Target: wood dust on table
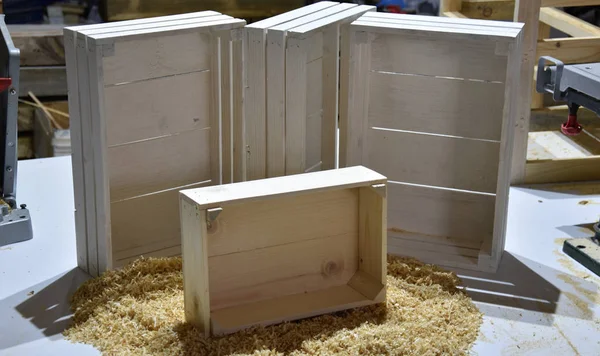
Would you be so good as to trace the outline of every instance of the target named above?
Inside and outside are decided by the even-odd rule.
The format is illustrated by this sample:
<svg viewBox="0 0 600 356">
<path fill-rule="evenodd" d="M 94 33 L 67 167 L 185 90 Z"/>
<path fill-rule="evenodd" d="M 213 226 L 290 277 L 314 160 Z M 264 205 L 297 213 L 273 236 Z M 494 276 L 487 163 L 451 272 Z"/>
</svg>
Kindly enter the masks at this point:
<svg viewBox="0 0 600 356">
<path fill-rule="evenodd" d="M 72 307 L 74 311 L 73 324 L 65 333 L 66 339 L 93 345 L 107 355 L 140 354 L 183 355 L 445 355 L 467 354 L 478 335 L 483 317 L 466 293 L 457 288 L 461 282 L 455 274 L 415 260 L 388 256 L 388 290 L 386 303 L 267 327 L 256 327 L 223 337 L 205 338 L 192 326 L 184 322 L 182 263 L 181 258 L 140 259 L 120 270 L 108 272 L 97 278 L 88 281 L 77 290 L 72 299 Z"/>
</svg>

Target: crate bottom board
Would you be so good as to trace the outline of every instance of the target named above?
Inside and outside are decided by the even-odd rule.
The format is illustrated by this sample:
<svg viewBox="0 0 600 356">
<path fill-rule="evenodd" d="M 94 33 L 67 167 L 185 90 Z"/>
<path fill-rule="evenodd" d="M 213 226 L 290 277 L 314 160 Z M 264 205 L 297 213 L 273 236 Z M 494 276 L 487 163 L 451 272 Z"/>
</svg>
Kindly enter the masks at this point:
<svg viewBox="0 0 600 356">
<path fill-rule="evenodd" d="M 385 287 L 366 278 L 359 271 L 348 284 L 308 293 L 297 294 L 215 310 L 211 312 L 211 323 L 212 335 L 226 335 L 256 325 L 266 326 L 288 321 L 296 320 L 358 307 L 380 303 L 385 300 Z"/>
</svg>

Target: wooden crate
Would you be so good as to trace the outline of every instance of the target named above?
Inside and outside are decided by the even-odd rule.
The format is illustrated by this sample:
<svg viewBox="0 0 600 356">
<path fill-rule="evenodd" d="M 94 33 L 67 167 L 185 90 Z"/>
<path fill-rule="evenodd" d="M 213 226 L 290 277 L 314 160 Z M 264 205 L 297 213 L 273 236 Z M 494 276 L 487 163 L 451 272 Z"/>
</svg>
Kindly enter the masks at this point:
<svg viewBox="0 0 600 356">
<path fill-rule="evenodd" d="M 336 152 L 336 135 L 338 111 L 339 43 L 341 29 L 365 12 L 375 10 L 374 6 L 359 6 L 352 4 L 323 1 L 246 26 L 247 60 L 247 83 L 245 107 L 246 135 L 248 154 L 246 179 L 251 180 L 335 168 Z"/>
<path fill-rule="evenodd" d="M 567 120 L 568 106 L 553 101 L 548 94 L 537 93 L 535 89 L 535 78 L 537 70 L 537 59 L 541 56 L 552 56 L 568 64 L 576 64 L 596 62 L 600 61 L 600 28 L 568 14 L 554 7 L 600 5 L 600 0 L 492 0 L 488 1 L 474 0 L 441 0 L 440 15 L 451 17 L 462 17 L 497 20 L 515 20 L 526 24 L 524 31 L 524 54 L 521 72 L 520 111 L 518 124 L 515 133 L 515 146 L 513 155 L 512 184 L 549 183 L 596 180 L 600 180 L 600 135 L 594 122 L 587 126 L 588 130 L 575 137 L 564 136 L 560 131 L 560 125 Z M 549 38 L 552 27 L 569 36 L 564 38 Z M 597 121 L 599 117 L 582 107 L 579 111 L 579 118 L 591 116 Z"/>
<path fill-rule="evenodd" d="M 180 239 L 177 215 L 177 191 L 184 187 L 195 187 L 222 183 L 221 135 L 229 135 L 230 131 L 223 131 L 224 122 L 233 122 L 232 112 L 241 114 L 241 109 L 226 111 L 234 105 L 234 97 L 241 97 L 241 84 L 237 95 L 232 87 L 222 84 L 241 80 L 240 59 L 233 60 L 231 52 L 241 53 L 241 28 L 246 22 L 213 12 L 204 12 L 149 19 L 65 28 L 65 48 L 69 77 L 69 107 L 71 115 L 78 262 L 81 267 L 93 275 L 124 264 L 139 256 L 169 256 L 180 254 Z"/>
<path fill-rule="evenodd" d="M 520 49 L 522 24 L 380 13 L 367 13 L 350 25 L 350 35 L 342 47 L 342 58 L 349 69 L 349 78 L 342 102 L 343 111 L 340 120 L 340 159 L 344 166 L 363 165 L 386 175 L 389 179 L 388 246 L 390 253 L 414 256 L 424 261 L 447 266 L 490 271 L 496 270 L 504 248 L 513 130 L 516 109 L 517 79 L 520 66 Z"/>
<path fill-rule="evenodd" d="M 352 167 L 343 169 L 317 172 L 180 191 L 180 207 L 183 253 L 184 294 L 186 320 L 196 325 L 206 335 L 224 334 L 255 325 L 268 325 L 385 301 L 386 268 L 386 177 L 363 167 Z"/>
</svg>

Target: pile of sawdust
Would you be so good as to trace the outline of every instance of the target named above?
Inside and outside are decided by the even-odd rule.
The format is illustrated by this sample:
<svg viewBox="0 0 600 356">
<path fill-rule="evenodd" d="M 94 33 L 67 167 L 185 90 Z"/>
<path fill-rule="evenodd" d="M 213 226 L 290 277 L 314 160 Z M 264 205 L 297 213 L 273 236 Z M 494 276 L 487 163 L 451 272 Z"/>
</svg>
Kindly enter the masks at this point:
<svg viewBox="0 0 600 356">
<path fill-rule="evenodd" d="M 412 355 L 467 354 L 472 343 L 476 340 L 482 319 L 481 315 L 468 296 L 457 288 L 460 281 L 454 274 L 412 259 L 388 257 L 388 282 L 387 303 L 268 327 L 257 327 L 223 337 L 205 338 L 191 325 L 184 323 L 182 271 L 181 258 L 156 259 L 139 259 L 121 270 L 108 272 L 98 278 L 86 282 L 73 296 L 74 325 L 65 332 L 66 339 L 91 344 L 107 354 L 265 355 Z"/>
</svg>

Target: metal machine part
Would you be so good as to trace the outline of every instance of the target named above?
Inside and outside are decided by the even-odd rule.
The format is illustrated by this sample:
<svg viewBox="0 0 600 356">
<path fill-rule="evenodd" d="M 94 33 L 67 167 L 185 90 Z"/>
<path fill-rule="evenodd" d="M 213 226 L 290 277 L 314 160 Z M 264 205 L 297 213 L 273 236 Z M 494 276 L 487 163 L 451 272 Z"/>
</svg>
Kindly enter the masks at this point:
<svg viewBox="0 0 600 356">
<path fill-rule="evenodd" d="M 568 120 L 561 125 L 561 131 L 566 135 L 577 135 L 583 130 L 577 121 L 577 110 L 582 106 L 594 112 L 600 117 L 600 63 L 569 65 L 565 66 L 563 62 L 551 57 L 543 56 L 539 58 L 538 67 L 536 89 L 539 93 L 548 92 L 552 94 L 555 101 L 567 102 L 569 109 Z M 600 222 L 593 226 L 595 234 L 591 237 L 569 239 L 564 242 L 562 251 L 591 271 L 600 276 Z M 546 66 L 546 62 L 553 62 L 555 66 Z"/>
<path fill-rule="evenodd" d="M 31 239 L 33 236 L 30 215 L 25 205 L 17 206 L 16 193 L 17 161 L 17 133 L 18 99 L 20 53 L 19 49 L 15 48 L 5 23 L 4 15 L 0 15 L 0 30 L 2 37 L 0 41 L 0 170 L 0 246 Z"/>
<path fill-rule="evenodd" d="M 566 101 L 569 108 L 569 113 L 567 122 L 563 123 L 560 130 L 566 135 L 577 135 L 583 130 L 577 121 L 577 112 L 580 106 L 585 107 L 600 116 L 600 63 L 596 63 L 569 65 L 565 66 L 563 62 L 552 57 L 547 56 L 543 56 L 539 58 L 537 75 L 536 86 L 537 92 L 541 93 L 548 92 L 552 94 L 555 101 Z M 555 64 L 554 66 L 546 66 L 546 62 L 551 62 Z"/>
</svg>

